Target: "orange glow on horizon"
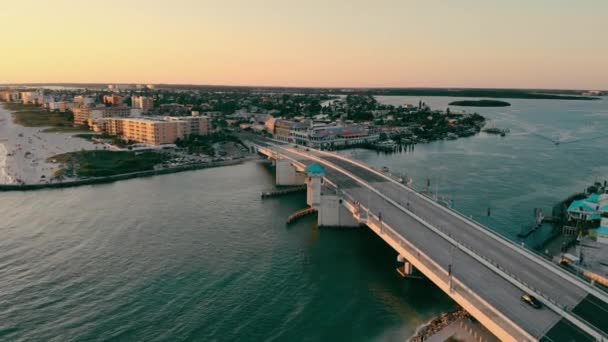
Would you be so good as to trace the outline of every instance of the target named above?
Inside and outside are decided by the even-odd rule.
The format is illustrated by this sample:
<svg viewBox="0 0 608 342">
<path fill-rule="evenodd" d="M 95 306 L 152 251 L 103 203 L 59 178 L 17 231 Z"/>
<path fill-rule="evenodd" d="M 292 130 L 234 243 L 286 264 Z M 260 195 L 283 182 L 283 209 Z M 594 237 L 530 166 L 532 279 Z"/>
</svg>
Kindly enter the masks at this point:
<svg viewBox="0 0 608 342">
<path fill-rule="evenodd" d="M 256 3 L 244 0 L 210 1 L 183 0 L 165 1 L 111 0 L 93 3 L 70 0 L 22 0 L 4 4 L 0 17 L 2 57 L 0 61 L 0 83 L 58 82 L 107 83 L 159 83 L 347 87 L 506 87 L 608 89 L 608 47 L 603 37 L 608 30 L 608 2 L 599 0 L 568 1 L 552 0 L 496 2 L 477 0 L 462 0 L 457 6 L 438 1 L 407 1 L 387 0 L 375 2 L 352 0 L 294 2 L 273 0 Z"/>
</svg>

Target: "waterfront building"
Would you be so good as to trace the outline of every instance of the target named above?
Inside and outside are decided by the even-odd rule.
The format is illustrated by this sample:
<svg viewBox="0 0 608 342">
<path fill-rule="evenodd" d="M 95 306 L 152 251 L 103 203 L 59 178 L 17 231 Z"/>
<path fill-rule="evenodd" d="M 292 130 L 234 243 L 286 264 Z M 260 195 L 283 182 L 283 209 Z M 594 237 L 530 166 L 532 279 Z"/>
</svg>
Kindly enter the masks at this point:
<svg viewBox="0 0 608 342">
<path fill-rule="evenodd" d="M 379 134 L 374 134 L 367 126 L 356 124 L 336 125 L 338 124 L 315 124 L 303 130 L 295 130 L 291 133 L 296 143 L 312 147 L 327 147 L 332 146 L 336 147 L 341 146 L 356 145 L 375 142 L 379 139 Z"/>
<path fill-rule="evenodd" d="M 82 105 L 72 109 L 74 117 L 74 125 L 87 125 L 90 119 L 104 118 L 111 117 L 127 117 L 131 116 L 131 108 L 126 106 L 106 107 L 91 107 Z"/>
<path fill-rule="evenodd" d="M 111 125 L 110 132 L 112 134 L 119 135 L 124 139 L 128 141 L 135 141 L 151 145 L 172 144 L 179 138 L 183 136 L 181 132 L 182 128 L 179 121 L 174 121 L 150 118 L 140 118 L 118 119 L 113 118 L 109 120 Z"/>
<path fill-rule="evenodd" d="M 68 110 L 72 110 L 74 105 L 74 103 L 73 102 L 63 101 L 56 101 L 54 102 L 49 102 L 48 105 L 48 109 L 51 111 L 55 111 L 64 112 Z"/>
<path fill-rule="evenodd" d="M 366 125 L 357 124 L 315 123 L 309 120 L 304 120 L 300 122 L 280 119 L 271 119 L 266 122 L 266 127 L 273 135 L 275 139 L 288 142 L 313 147 L 331 147 L 344 146 L 371 143 L 379 140 L 379 134 L 373 131 Z"/>
<path fill-rule="evenodd" d="M 0 99 L 1 101 L 10 102 L 16 102 L 20 100 L 20 93 L 17 91 L 15 91 L 8 89 L 0 92 Z"/>
<path fill-rule="evenodd" d="M 569 219 L 592 221 L 599 220 L 603 214 L 608 214 L 608 194 L 595 194 L 595 193 L 588 196 L 587 198 L 573 201 L 567 209 Z"/>
<path fill-rule="evenodd" d="M 177 116 L 169 116 L 165 117 L 165 120 L 183 122 L 183 127 L 181 130 L 182 133 L 181 136 L 182 137 L 192 134 L 203 135 L 208 135 L 211 130 L 211 124 L 209 116 L 192 115 L 194 116 L 185 116 L 181 117 Z"/>
<path fill-rule="evenodd" d="M 276 119 L 274 122 L 273 129 L 272 133 L 275 139 L 287 142 L 292 142 L 291 132 L 295 122 L 281 119 Z"/>
<path fill-rule="evenodd" d="M 162 118 L 152 117 L 129 118 L 111 117 L 92 117 L 88 119 L 88 124 L 91 130 L 98 132 L 104 132 L 110 135 L 116 135 L 127 141 L 134 141 L 146 144 L 154 145 L 173 144 L 178 138 L 181 139 L 191 134 L 204 135 L 210 134 L 211 126 L 209 118 L 205 116 L 179 117 L 171 117 L 167 116 Z"/>
<path fill-rule="evenodd" d="M 601 220 L 600 227 L 596 228 L 595 230 L 596 238 L 597 242 L 605 244 L 608 244 L 608 218 L 604 217 Z"/>
<path fill-rule="evenodd" d="M 24 91 L 20 92 L 20 96 L 22 104 L 43 104 L 44 94 L 42 90 L 38 90 L 36 91 Z"/>
</svg>

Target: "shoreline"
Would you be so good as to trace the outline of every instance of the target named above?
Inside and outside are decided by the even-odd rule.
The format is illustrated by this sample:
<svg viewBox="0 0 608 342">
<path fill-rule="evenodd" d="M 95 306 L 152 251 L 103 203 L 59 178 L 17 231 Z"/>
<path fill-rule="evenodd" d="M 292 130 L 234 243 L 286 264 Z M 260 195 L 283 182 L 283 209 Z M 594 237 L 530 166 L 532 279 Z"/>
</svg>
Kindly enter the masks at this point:
<svg viewBox="0 0 608 342">
<path fill-rule="evenodd" d="M 46 189 L 53 189 L 75 187 L 86 185 L 104 184 L 109 183 L 136 178 L 142 178 L 176 173 L 188 171 L 192 171 L 211 168 L 236 165 L 253 160 L 258 157 L 250 157 L 246 158 L 217 162 L 204 163 L 179 167 L 163 169 L 143 171 L 115 175 L 104 177 L 99 177 L 66 181 L 62 182 L 29 184 L 0 184 L 0 192 L 17 191 L 32 191 Z"/>
<path fill-rule="evenodd" d="M 47 158 L 53 155 L 81 150 L 97 150 L 99 146 L 80 138 L 73 137 L 74 133 L 54 132 L 43 132 L 49 127 L 28 127 L 19 125 L 14 122 L 13 111 L 7 109 L 0 102 L 0 151 L 0 183 L 12 185 L 23 184 L 30 185 L 44 183 L 52 178 L 54 172 L 58 169 L 58 165 L 47 162 Z"/>
<path fill-rule="evenodd" d="M 427 323 L 423 325 L 416 329 L 416 333 L 412 337 L 408 339 L 408 342 L 421 342 L 426 340 L 430 337 L 436 334 L 449 325 L 456 321 L 470 316 L 463 308 L 459 307 L 451 311 L 445 312 L 434 318 Z"/>
<path fill-rule="evenodd" d="M 0 139 L 0 184 L 12 184 L 16 181 L 11 176 L 7 170 L 8 168 L 8 151 L 6 147 Z"/>
<path fill-rule="evenodd" d="M 50 188 L 57 188 L 74 187 L 84 185 L 108 183 L 127 179 L 174 173 L 186 171 L 239 164 L 254 159 L 253 155 L 242 158 L 217 162 L 206 162 L 152 170 L 140 171 L 109 176 L 85 178 L 74 177 L 61 181 L 53 180 L 54 173 L 61 168 L 61 164 L 51 162 L 47 159 L 55 155 L 85 150 L 92 151 L 106 149 L 102 146 L 76 136 L 74 132 L 44 132 L 49 127 L 27 127 L 14 123 L 13 111 L 7 109 L 0 102 L 0 192 L 7 191 L 26 191 Z"/>
</svg>

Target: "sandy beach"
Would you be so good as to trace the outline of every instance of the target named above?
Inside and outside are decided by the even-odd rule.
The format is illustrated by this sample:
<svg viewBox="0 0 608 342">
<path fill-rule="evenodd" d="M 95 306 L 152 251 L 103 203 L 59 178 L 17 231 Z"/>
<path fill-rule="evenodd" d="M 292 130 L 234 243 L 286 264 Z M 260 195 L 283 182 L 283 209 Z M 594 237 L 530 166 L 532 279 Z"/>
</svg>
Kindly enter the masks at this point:
<svg viewBox="0 0 608 342">
<path fill-rule="evenodd" d="M 14 184 L 18 183 L 29 184 L 45 183 L 51 179 L 54 172 L 58 169 L 58 165 L 46 162 L 47 158 L 57 154 L 85 149 L 89 151 L 100 147 L 84 139 L 73 137 L 74 133 L 48 133 L 42 132 L 46 127 L 24 127 L 13 123 L 11 112 L 7 110 L 0 103 L 0 184 Z"/>
</svg>

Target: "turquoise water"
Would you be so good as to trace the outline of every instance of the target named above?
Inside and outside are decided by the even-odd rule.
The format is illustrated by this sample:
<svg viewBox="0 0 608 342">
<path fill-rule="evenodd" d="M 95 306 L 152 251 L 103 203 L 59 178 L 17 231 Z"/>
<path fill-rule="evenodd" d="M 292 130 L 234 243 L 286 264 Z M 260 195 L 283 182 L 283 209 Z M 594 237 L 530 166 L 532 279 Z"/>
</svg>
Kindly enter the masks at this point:
<svg viewBox="0 0 608 342">
<path fill-rule="evenodd" d="M 316 341 L 337 340 L 360 341 L 404 340 L 420 325 L 454 304 L 428 281 L 403 280 L 395 273 L 396 254 L 369 230 L 318 230 L 312 217 L 286 227 L 285 218 L 306 203 L 302 193 L 279 199 L 260 200 L 260 192 L 273 188 L 273 173 L 261 163 L 252 162 L 241 165 L 125 181 L 105 185 L 22 193 L 0 193 L 0 340 L 13 341 L 108 341 L 299 340 Z M 589 102 L 514 100 L 511 108 L 477 110 L 494 119 L 497 127 L 509 127 L 512 133 L 504 138 L 482 134 L 474 137 L 415 146 L 414 150 L 390 156 L 362 150 L 347 152 L 376 166 L 389 166 L 393 172 L 407 173 L 421 189 L 429 178 L 439 185 L 440 192 L 451 196 L 456 208 L 511 237 L 519 231 L 520 225 L 529 221 L 534 206 L 549 208 L 556 202 L 595 180 L 608 178 L 608 159 L 605 152 L 608 139 L 601 137 L 608 129 L 608 100 Z M 437 108 L 449 104 L 450 98 L 425 98 L 426 102 Z M 559 137 L 563 143 L 557 146 L 549 140 Z M 487 206 L 492 206 L 492 216 L 486 217 Z M 404 98 L 390 98 L 400 104 Z"/>
<path fill-rule="evenodd" d="M 57 340 L 92 341 L 165 341 L 306 340 L 310 341 L 343 340 L 362 341 L 403 339 L 412 334 L 416 328 L 438 313 L 452 307 L 452 302 L 428 281 L 405 281 L 396 274 L 396 254 L 369 230 L 318 230 L 312 217 L 290 226 L 285 225 L 286 216 L 305 206 L 305 195 L 299 194 L 279 199 L 260 200 L 260 193 L 273 187 L 273 173 L 263 164 L 253 162 L 242 165 L 61 190 L 0 194 L 0 341 Z"/>
<path fill-rule="evenodd" d="M 553 205 L 574 193 L 583 191 L 591 183 L 608 179 L 608 97 L 596 101 L 507 100 L 513 106 L 496 108 L 451 107 L 452 110 L 464 110 L 468 112 L 478 112 L 488 118 L 497 128 L 510 128 L 510 135 L 503 137 L 481 133 L 472 137 L 449 141 L 441 141 L 416 145 L 412 150 L 390 155 L 362 150 L 344 152 L 376 166 L 388 166 L 392 172 L 406 174 L 412 178 L 417 189 L 425 189 L 430 178 L 431 190 L 453 199 L 455 208 L 494 229 L 514 239 L 521 229 L 533 221 L 533 208 L 538 207 L 549 214 Z M 434 109 L 444 109 L 457 98 L 441 97 L 377 97 L 380 102 L 396 105 L 424 101 Z M 536 246 L 543 239 L 543 231 L 524 241 Z M 491 217 L 486 215 L 490 206 Z"/>
</svg>

